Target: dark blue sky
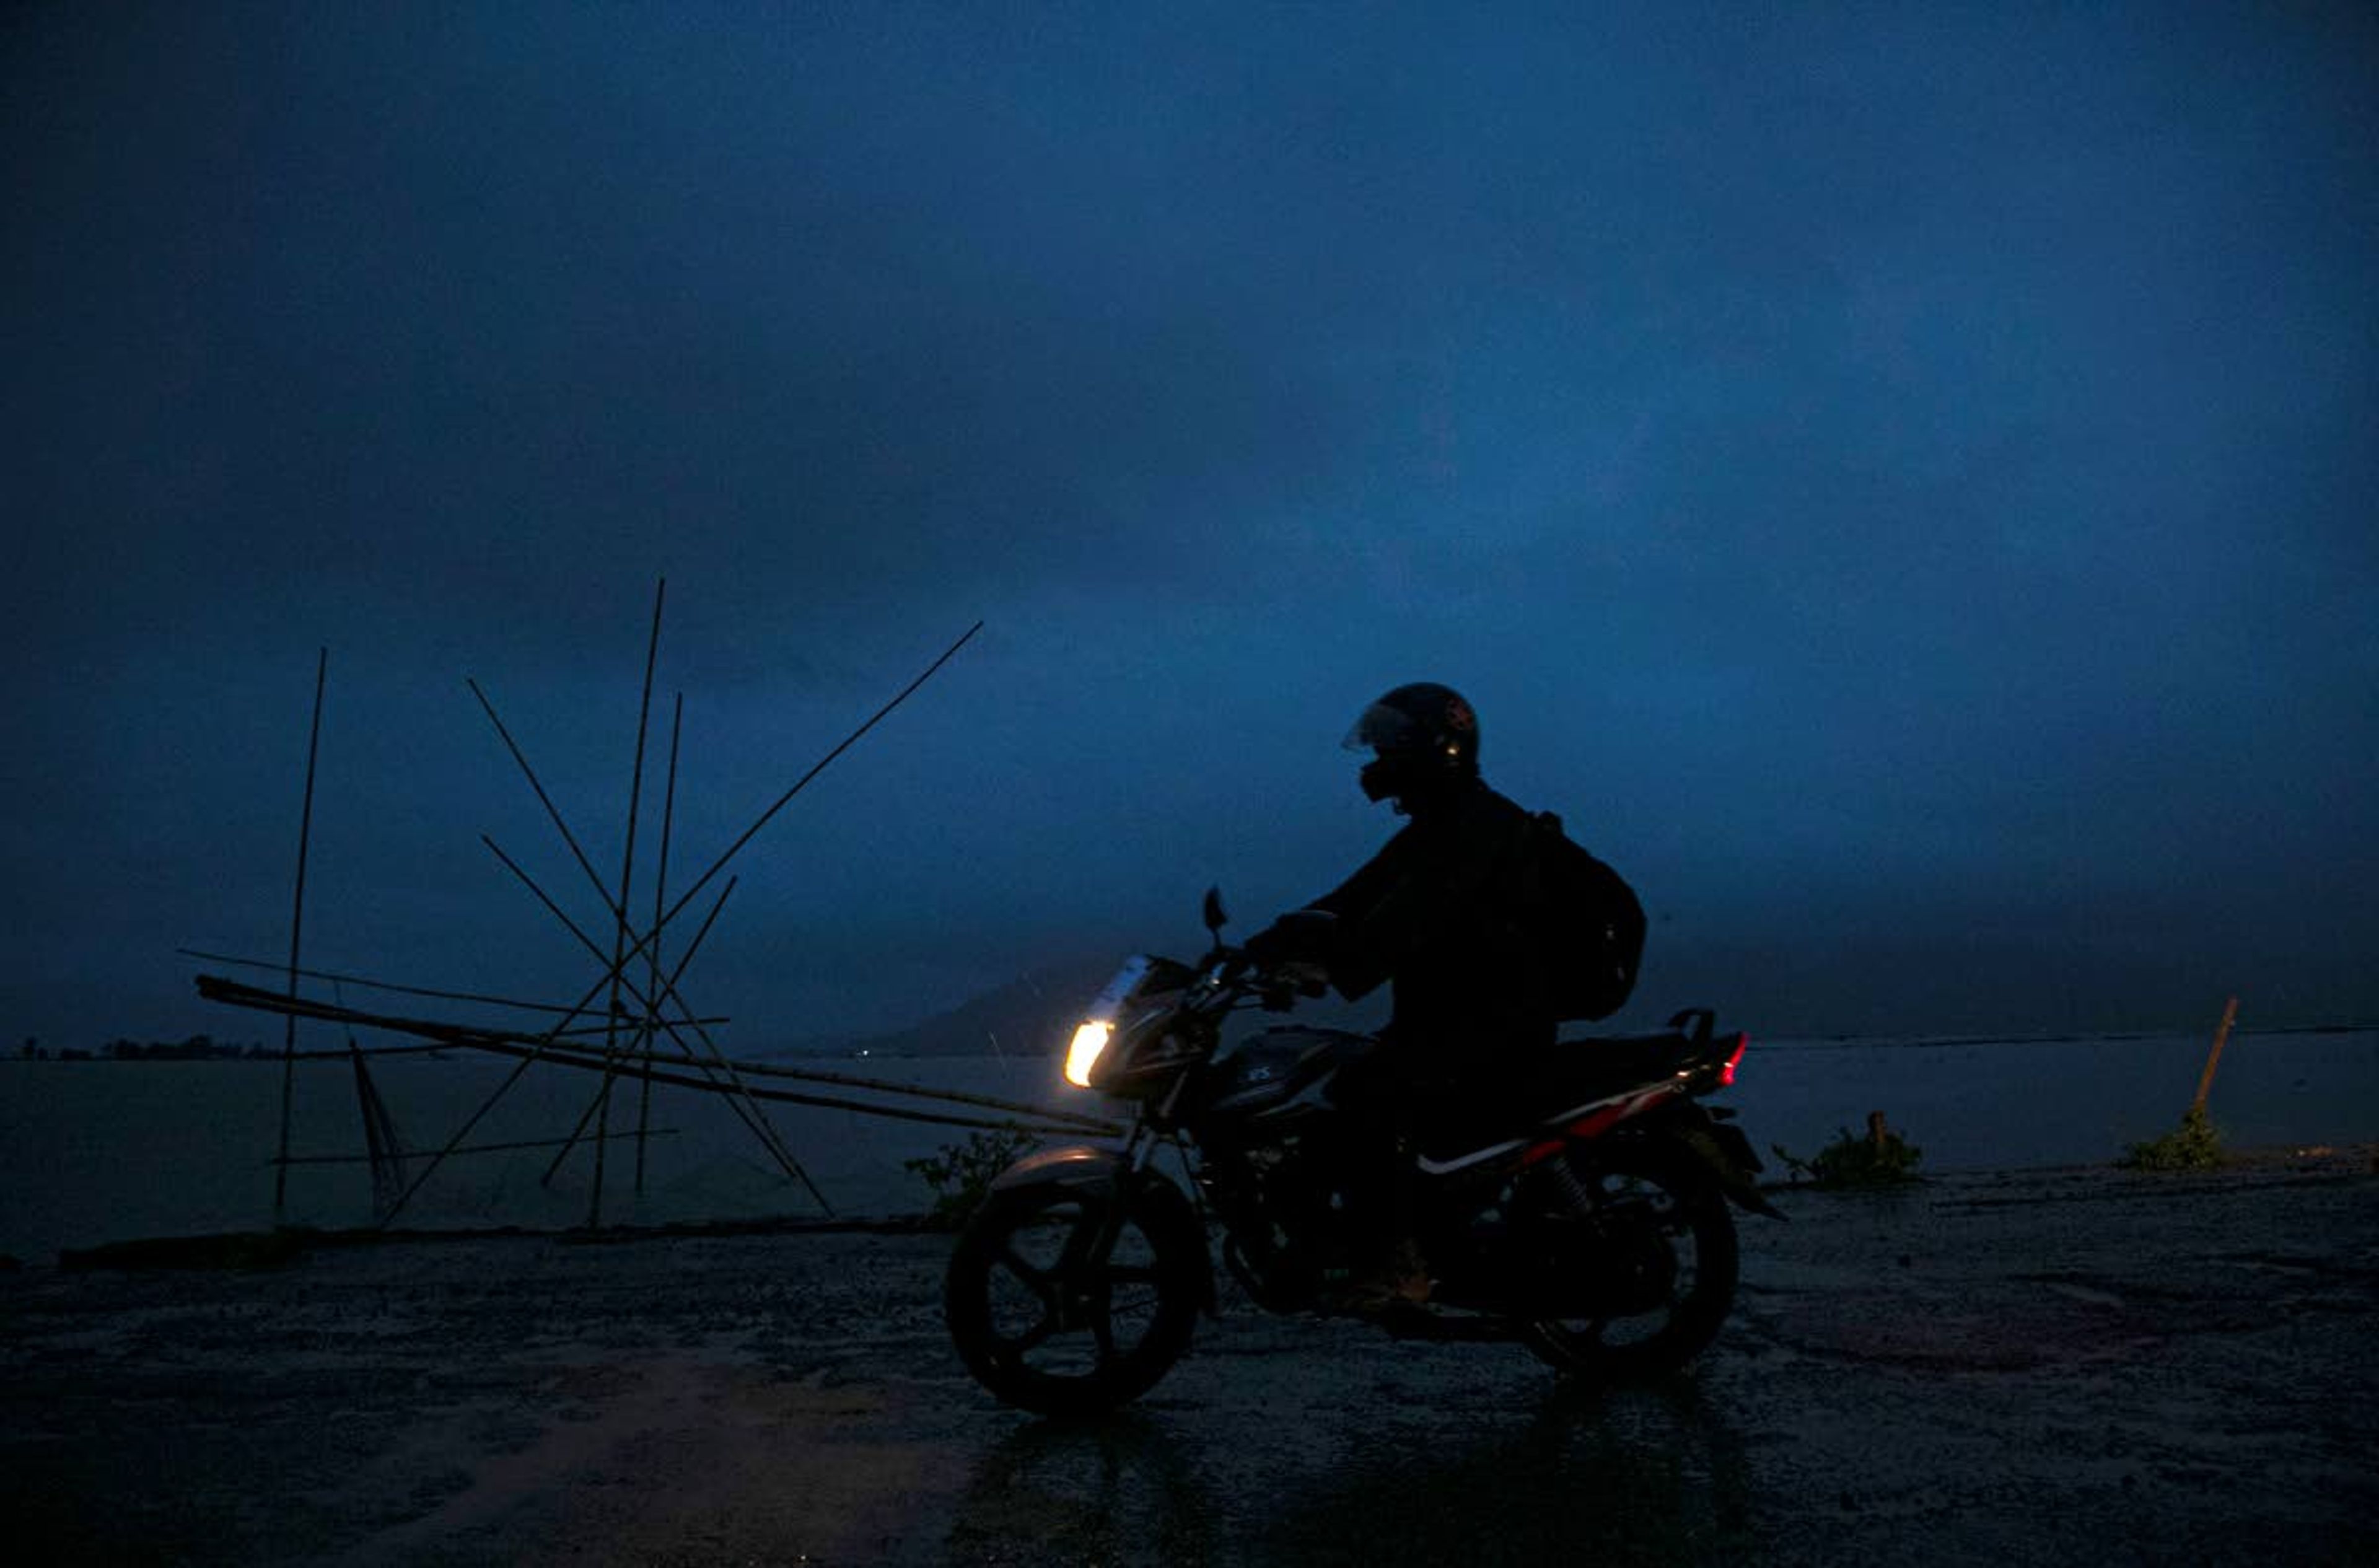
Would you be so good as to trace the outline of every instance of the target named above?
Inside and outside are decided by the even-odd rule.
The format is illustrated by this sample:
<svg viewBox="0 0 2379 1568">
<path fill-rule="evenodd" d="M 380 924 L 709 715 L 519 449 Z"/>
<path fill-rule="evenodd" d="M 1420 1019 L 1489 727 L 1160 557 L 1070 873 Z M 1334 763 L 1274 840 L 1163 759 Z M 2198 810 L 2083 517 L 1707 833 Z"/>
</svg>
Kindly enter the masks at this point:
<svg viewBox="0 0 2379 1568">
<path fill-rule="evenodd" d="M 2208 1021 L 2233 991 L 2261 1022 L 2379 1014 L 2379 23 L 2361 6 L 1736 8 L 18 6 L 0 15 L 0 442 L 12 559 L 1 818 L 14 936 L 0 979 L 0 1030 L 57 1043 L 263 1027 L 197 1003 L 176 946 L 284 951 L 315 649 L 332 650 L 306 948 L 320 963 L 430 984 L 576 995 L 585 967 L 477 840 L 488 830 L 588 918 L 592 903 L 463 682 L 481 680 L 604 868 L 617 868 L 652 584 L 670 579 L 660 687 L 687 694 L 678 865 L 706 862 L 791 779 L 978 618 L 975 644 L 759 838 L 692 989 L 743 1047 L 908 1021 L 1053 959 L 1194 943 L 1196 895 L 1216 880 L 1249 923 L 1329 886 L 1392 828 L 1334 743 L 1370 696 L 1411 678 L 1454 682 L 1481 709 L 1488 775 L 1627 871 L 1658 920 L 1636 1019 L 1706 1000 L 1757 1030 L 1971 1029 Z"/>
</svg>

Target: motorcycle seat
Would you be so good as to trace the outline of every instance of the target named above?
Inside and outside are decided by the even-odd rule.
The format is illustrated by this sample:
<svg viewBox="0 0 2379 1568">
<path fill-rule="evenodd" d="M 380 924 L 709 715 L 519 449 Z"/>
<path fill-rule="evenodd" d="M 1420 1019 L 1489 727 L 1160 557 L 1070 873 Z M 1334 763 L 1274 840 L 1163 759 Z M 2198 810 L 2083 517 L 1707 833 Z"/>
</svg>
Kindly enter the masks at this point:
<svg viewBox="0 0 2379 1568">
<path fill-rule="evenodd" d="M 1712 1046 L 1709 1036 L 1673 1030 L 1656 1033 L 1564 1040 L 1514 1065 L 1504 1080 L 1477 1096 L 1456 1096 L 1438 1105 L 1419 1140 L 1422 1155 L 1441 1162 L 1534 1134 L 1530 1131 L 1590 1104 L 1669 1077 L 1708 1055 Z"/>
<path fill-rule="evenodd" d="M 1552 1116 L 1602 1097 L 1675 1074 L 1708 1054 L 1709 1043 L 1673 1030 L 1652 1034 L 1593 1037 L 1558 1041 L 1553 1050 L 1537 1055 L 1528 1068 L 1527 1101 L 1543 1116 Z"/>
</svg>

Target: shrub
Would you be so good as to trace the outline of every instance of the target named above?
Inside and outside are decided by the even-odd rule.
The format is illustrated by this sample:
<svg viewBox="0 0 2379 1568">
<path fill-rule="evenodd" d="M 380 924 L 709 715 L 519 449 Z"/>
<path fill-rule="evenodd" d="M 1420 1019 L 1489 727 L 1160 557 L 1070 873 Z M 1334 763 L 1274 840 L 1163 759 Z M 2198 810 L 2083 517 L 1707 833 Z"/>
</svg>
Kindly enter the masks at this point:
<svg viewBox="0 0 2379 1568">
<path fill-rule="evenodd" d="M 963 1143 L 947 1144 L 935 1155 L 904 1161 L 903 1168 L 923 1177 L 936 1196 L 926 1222 L 936 1228 L 954 1229 L 960 1227 L 987 1196 L 991 1181 L 1019 1157 L 1038 1146 L 1039 1139 L 1019 1128 L 1007 1128 L 972 1133 Z"/>
<path fill-rule="evenodd" d="M 1838 1188 L 1885 1186 L 1920 1180 L 1915 1168 L 1921 1161 L 1921 1149 L 1885 1127 L 1880 1112 L 1870 1116 L 1868 1133 L 1863 1137 L 1841 1128 L 1834 1140 L 1805 1162 L 1775 1144 L 1772 1150 L 1794 1174 L 1795 1179 L 1805 1176 L 1819 1188 Z"/>
<path fill-rule="evenodd" d="M 2179 1128 L 2156 1139 L 2131 1144 L 2117 1164 L 2126 1168 L 2156 1171 L 2201 1171 L 2221 1168 L 2227 1159 L 2220 1135 L 2202 1106 L 2192 1106 L 2184 1116 Z"/>
</svg>

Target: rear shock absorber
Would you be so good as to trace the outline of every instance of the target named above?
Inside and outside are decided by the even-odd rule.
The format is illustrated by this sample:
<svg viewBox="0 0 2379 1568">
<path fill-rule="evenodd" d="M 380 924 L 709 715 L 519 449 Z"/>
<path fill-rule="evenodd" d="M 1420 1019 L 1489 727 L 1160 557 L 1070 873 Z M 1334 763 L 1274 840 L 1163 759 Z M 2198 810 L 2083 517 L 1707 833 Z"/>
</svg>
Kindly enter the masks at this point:
<svg viewBox="0 0 2379 1568">
<path fill-rule="evenodd" d="M 1534 1168 L 1535 1176 L 1558 1204 L 1577 1216 L 1584 1217 L 1593 1213 L 1599 1203 L 1594 1190 L 1577 1171 L 1576 1151 L 1566 1150 L 1540 1162 Z"/>
</svg>

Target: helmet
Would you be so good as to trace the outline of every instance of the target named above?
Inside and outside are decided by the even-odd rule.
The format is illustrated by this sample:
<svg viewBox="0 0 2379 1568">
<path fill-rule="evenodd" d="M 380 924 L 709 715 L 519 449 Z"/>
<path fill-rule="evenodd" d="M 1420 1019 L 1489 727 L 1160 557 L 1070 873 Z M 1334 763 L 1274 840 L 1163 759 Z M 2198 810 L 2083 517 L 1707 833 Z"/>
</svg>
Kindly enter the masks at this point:
<svg viewBox="0 0 2379 1568">
<path fill-rule="evenodd" d="M 1479 730 L 1474 710 L 1463 697 L 1449 688 L 1431 681 L 1398 686 L 1365 708 L 1342 743 L 1350 751 L 1373 750 L 1376 757 L 1362 769 L 1361 781 L 1366 796 L 1372 801 L 1426 793 L 1457 778 L 1478 776 Z"/>
</svg>

